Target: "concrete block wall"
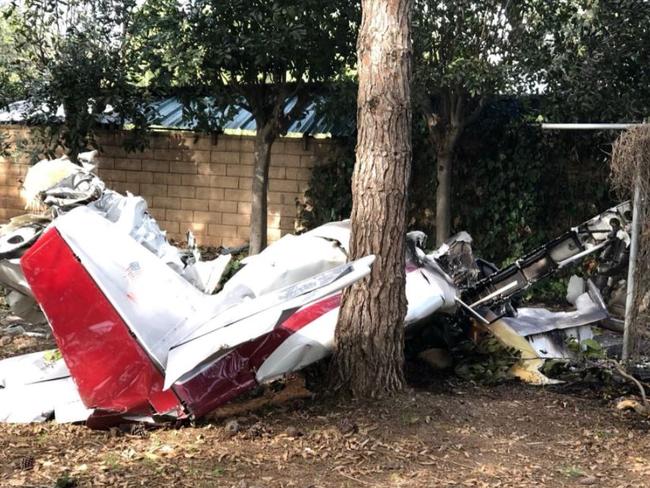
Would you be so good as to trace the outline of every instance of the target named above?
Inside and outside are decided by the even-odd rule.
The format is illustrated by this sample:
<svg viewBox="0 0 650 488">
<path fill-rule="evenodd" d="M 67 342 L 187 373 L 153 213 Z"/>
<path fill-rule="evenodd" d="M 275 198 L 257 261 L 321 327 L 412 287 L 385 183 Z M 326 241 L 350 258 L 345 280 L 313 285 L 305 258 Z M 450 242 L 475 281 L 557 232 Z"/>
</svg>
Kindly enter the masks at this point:
<svg viewBox="0 0 650 488">
<path fill-rule="evenodd" d="M 0 137 L 4 136 L 8 139 L 0 138 L 0 151 L 3 149 L 8 149 L 9 157 L 5 156 L 0 152 L 0 223 L 4 223 L 15 216 L 27 213 L 25 209 L 25 202 L 21 196 L 20 190 L 27 171 L 30 166 L 28 157 L 24 155 L 19 157 L 14 154 L 16 140 L 29 138 L 29 130 L 19 127 L 12 126 L 8 127 L 0 126 Z M 2 143 L 8 143 L 7 148 L 4 148 Z"/>
<path fill-rule="evenodd" d="M 191 229 L 201 244 L 232 246 L 243 244 L 249 237 L 253 164 L 253 136 L 220 135 L 216 137 L 185 132 L 156 132 L 151 138 L 149 148 L 142 152 L 127 153 L 122 147 L 122 139 L 126 135 L 120 132 L 104 133 L 99 136 L 101 151 L 98 161 L 98 172 L 109 188 L 142 196 L 148 201 L 150 212 L 172 239 L 184 240 L 186 230 Z M 332 147 L 332 141 L 327 139 L 310 139 L 306 145 L 303 139 L 281 138 L 273 144 L 268 199 L 268 237 L 271 242 L 296 229 L 297 200 L 302 200 L 313 166 L 325 158 Z M 20 181 L 29 166 L 25 158 L 10 157 L 0 161 L 0 218 L 5 221 L 12 216 L 24 213 L 24 204 L 19 193 Z M 29 137 L 27 129 L 12 127 L 13 137 Z"/>
</svg>

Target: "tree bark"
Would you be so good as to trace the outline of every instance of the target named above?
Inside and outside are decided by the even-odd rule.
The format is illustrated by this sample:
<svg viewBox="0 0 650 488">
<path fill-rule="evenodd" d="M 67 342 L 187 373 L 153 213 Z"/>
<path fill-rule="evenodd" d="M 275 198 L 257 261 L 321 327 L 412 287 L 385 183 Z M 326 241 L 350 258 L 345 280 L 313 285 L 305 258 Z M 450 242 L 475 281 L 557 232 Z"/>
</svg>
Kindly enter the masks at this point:
<svg viewBox="0 0 650 488">
<path fill-rule="evenodd" d="M 353 285 L 344 292 L 335 337 L 335 349 L 332 366 L 334 387 L 360 397 L 379 397 L 402 389 L 404 384 L 403 364 L 404 360 L 404 319 L 407 306 L 405 292 L 405 245 L 407 194 L 412 152 L 411 143 L 411 62 L 412 56 L 410 31 L 413 0 L 362 0 L 363 17 L 357 45 L 359 80 L 358 107 L 358 138 L 352 186 L 353 195 L 352 228 L 350 250 L 352 260 L 373 253 L 376 257 L 369 277 Z"/>
<path fill-rule="evenodd" d="M 444 89 L 439 96 L 438 107 L 435 112 L 431 103 L 427 103 L 424 108 L 423 114 L 427 124 L 430 144 L 436 148 L 437 163 L 436 212 L 436 243 L 439 247 L 451 234 L 451 207 L 452 199 L 451 176 L 453 168 L 455 150 L 461 135 L 466 127 L 476 121 L 482 112 L 485 102 L 484 96 L 472 103 L 467 94 L 460 91 L 452 92 Z M 467 112 L 469 107 L 471 111 Z"/>
<path fill-rule="evenodd" d="M 269 122 L 267 124 L 258 129 L 256 135 L 254 143 L 254 171 L 252 185 L 251 216 L 250 217 L 249 255 L 255 255 L 262 251 L 267 245 L 267 210 L 268 178 L 271 156 L 271 148 L 276 136 Z"/>
<path fill-rule="evenodd" d="M 445 145 L 440 145 L 437 150 L 437 178 L 436 201 L 436 245 L 439 246 L 449 237 L 451 226 L 451 173 L 453 161 L 453 150 L 449 150 Z"/>
<path fill-rule="evenodd" d="M 278 91 L 273 91 L 266 100 L 264 92 L 260 92 L 260 87 L 255 87 L 245 95 L 251 110 L 255 115 L 257 130 L 254 145 L 254 170 L 252 186 L 249 255 L 255 255 L 262 251 L 267 245 L 267 211 L 268 177 L 271 160 L 271 148 L 274 142 L 280 135 L 285 134 L 292 122 L 301 118 L 305 108 L 310 100 L 310 93 L 302 83 L 291 91 L 287 86 L 281 86 Z M 286 100 L 296 96 L 296 102 L 288 113 L 284 112 Z"/>
</svg>

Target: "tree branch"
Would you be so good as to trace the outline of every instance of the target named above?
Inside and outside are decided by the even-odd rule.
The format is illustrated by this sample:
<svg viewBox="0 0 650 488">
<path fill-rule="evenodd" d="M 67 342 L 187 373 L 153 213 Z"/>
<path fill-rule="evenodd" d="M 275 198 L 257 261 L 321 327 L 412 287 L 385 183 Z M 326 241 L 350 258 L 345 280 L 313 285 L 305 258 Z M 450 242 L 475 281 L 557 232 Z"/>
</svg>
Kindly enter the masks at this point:
<svg viewBox="0 0 650 488">
<path fill-rule="evenodd" d="M 295 121 L 302 117 L 304 110 L 308 104 L 310 100 L 310 93 L 303 84 L 302 89 L 293 92 L 293 96 L 297 96 L 297 101 L 289 112 L 286 117 L 290 123 Z"/>
<path fill-rule="evenodd" d="M 463 89 L 457 88 L 459 89 L 454 90 L 454 95 L 452 95 L 455 100 L 453 113 L 452 111 L 451 116 L 451 125 L 456 127 L 463 128 L 464 126 L 464 119 L 463 115 L 464 111 L 465 95 Z"/>
<path fill-rule="evenodd" d="M 476 108 L 466 117 L 464 119 L 461 124 L 462 128 L 464 128 L 470 125 L 475 122 L 479 118 L 486 103 L 486 97 L 481 97 Z"/>
<path fill-rule="evenodd" d="M 648 404 L 645 390 L 640 381 L 633 376 L 627 373 L 617 361 L 610 360 L 610 364 L 612 364 L 620 376 L 632 382 L 636 385 L 639 390 L 644 408 L 646 409 L 648 408 Z"/>
</svg>

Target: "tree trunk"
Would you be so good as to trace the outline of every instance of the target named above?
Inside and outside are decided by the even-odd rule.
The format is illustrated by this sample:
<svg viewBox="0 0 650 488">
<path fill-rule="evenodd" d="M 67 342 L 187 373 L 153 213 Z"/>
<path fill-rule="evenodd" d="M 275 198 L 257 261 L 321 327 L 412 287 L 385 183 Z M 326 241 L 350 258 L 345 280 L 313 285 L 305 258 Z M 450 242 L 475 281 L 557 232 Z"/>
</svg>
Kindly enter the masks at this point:
<svg viewBox="0 0 650 488">
<path fill-rule="evenodd" d="M 448 147 L 446 141 L 444 141 L 437 146 L 437 177 L 436 200 L 436 245 L 439 246 L 449 237 L 451 228 L 451 173 L 453 161 L 453 148 Z"/>
<path fill-rule="evenodd" d="M 352 186 L 353 195 L 352 228 L 350 249 L 353 260 L 369 254 L 377 255 L 370 276 L 352 286 L 344 292 L 335 338 L 332 379 L 336 388 L 360 397 L 377 397 L 402 389 L 404 384 L 403 366 L 404 358 L 404 319 L 406 311 L 405 280 L 405 246 L 407 191 L 411 161 L 411 105 L 410 88 L 412 55 L 410 33 L 412 0 L 362 0 L 363 17 L 357 45 L 359 78 L 358 109 L 358 138 Z"/>
<path fill-rule="evenodd" d="M 67 147 L 67 156 L 73 163 L 78 164 L 78 155 L 80 152 L 81 142 L 85 137 L 85 133 L 82 134 L 81 123 L 81 118 L 84 115 L 79 113 L 77 105 L 73 102 L 64 102 L 65 123 L 63 127 L 63 142 Z"/>
<path fill-rule="evenodd" d="M 262 126 L 260 125 L 257 131 L 254 144 L 254 170 L 252 186 L 252 198 L 250 222 L 250 234 L 249 255 L 254 255 L 259 253 L 267 246 L 267 206 L 268 178 L 271 155 L 271 148 L 275 138 L 274 132 L 269 124 Z"/>
<path fill-rule="evenodd" d="M 424 115 L 427 122 L 429 134 L 429 142 L 436 148 L 437 162 L 436 214 L 436 243 L 439 247 L 449 238 L 451 231 L 451 201 L 452 195 L 451 180 L 456 146 L 465 127 L 477 120 L 483 109 L 485 102 L 485 98 L 481 97 L 474 105 L 470 112 L 465 112 L 471 102 L 466 99 L 467 95 L 462 92 L 453 94 L 444 90 L 440 96 L 438 113 L 433 113 L 430 106 L 426 109 Z"/>
<path fill-rule="evenodd" d="M 463 129 L 464 121 L 458 117 L 452 117 L 452 120 L 448 120 L 444 117 L 438 117 L 436 125 L 429 125 L 429 141 L 436 149 L 437 180 L 436 195 L 436 245 L 440 247 L 451 234 L 451 208 L 452 192 L 451 183 L 455 148 Z M 429 120 L 435 119 L 434 115 L 429 115 Z"/>
</svg>

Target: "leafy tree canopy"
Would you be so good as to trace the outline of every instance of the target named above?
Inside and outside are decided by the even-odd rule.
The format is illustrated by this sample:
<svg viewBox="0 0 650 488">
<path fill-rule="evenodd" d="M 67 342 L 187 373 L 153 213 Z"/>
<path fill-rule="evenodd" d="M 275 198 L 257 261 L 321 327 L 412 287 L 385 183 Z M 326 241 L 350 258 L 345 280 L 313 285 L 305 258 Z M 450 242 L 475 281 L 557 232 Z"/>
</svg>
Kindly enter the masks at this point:
<svg viewBox="0 0 650 488">
<path fill-rule="evenodd" d="M 222 108 L 235 103 L 252 112 L 260 125 L 271 119 L 288 97 L 298 96 L 302 108 L 316 84 L 336 78 L 353 62 L 355 31 L 358 20 L 358 7 L 355 2 L 340 0 L 325 2 L 315 0 L 295 1 L 233 0 L 225 2 L 220 0 L 192 0 L 181 4 L 174 0 L 149 0 L 141 11 L 134 31 L 142 48 L 140 53 L 141 65 L 146 67 L 149 78 L 157 89 L 190 94 L 193 98 L 198 94 L 210 96 L 191 114 L 207 125 L 211 125 L 201 114 L 206 113 L 213 117 L 221 112 L 206 111 L 208 106 Z M 224 119 L 217 117 L 217 126 Z"/>
<path fill-rule="evenodd" d="M 574 0 L 569 2 L 542 2 L 536 5 L 537 16 L 532 19 L 526 29 L 537 34 L 538 43 L 529 46 L 524 61 L 542 75 L 544 92 L 550 98 L 545 115 L 564 121 L 641 121 L 650 115 L 650 3 L 642 0 L 622 0 L 614 2 L 605 0 Z"/>
<path fill-rule="evenodd" d="M 44 125 L 49 130 L 52 142 L 44 151 L 51 154 L 58 147 L 64 148 L 74 159 L 78 152 L 90 145 L 94 145 L 93 134 L 100 116 L 108 109 L 114 109 L 109 115 L 116 124 L 121 125 L 127 119 L 134 123 L 142 122 L 144 98 L 142 93 L 136 93 L 128 59 L 128 46 L 126 33 L 135 5 L 134 0 L 69 0 L 23 0 L 12 4 L 15 21 L 14 41 L 23 56 L 15 66 L 24 88 L 24 95 L 28 98 L 33 109 L 30 115 L 32 122 Z M 65 113 L 64 122 L 56 117 L 57 110 L 62 106 Z"/>
<path fill-rule="evenodd" d="M 7 6 L 0 7 L 0 107 L 6 104 L 24 97 L 24 86 L 19 75 L 19 67 L 22 61 L 21 56 L 21 52 L 16 44 L 15 36 L 16 24 L 16 18 L 13 14 L 13 10 Z"/>
<path fill-rule="evenodd" d="M 426 83 L 430 91 L 435 92 L 447 89 L 462 89 L 471 95 L 480 95 L 486 92 L 493 93 L 502 91 L 510 84 L 508 65 L 513 61 L 509 51 L 510 45 L 509 39 L 512 31 L 508 16 L 509 2 L 497 0 L 463 0 L 452 2 L 436 0 L 417 0 L 414 21 L 414 49 L 418 57 L 415 69 L 420 84 Z"/>
<path fill-rule="evenodd" d="M 155 88 L 185 94 L 185 118 L 192 121 L 199 129 L 218 130 L 232 115 L 226 108 L 239 106 L 249 111 L 256 121 L 257 132 L 255 140 L 251 211 L 250 252 L 254 255 L 266 246 L 268 172 L 271 159 L 271 147 L 277 137 L 285 133 L 293 122 L 301 119 L 303 112 L 323 83 L 335 80 L 352 64 L 359 10 L 357 3 L 346 0 L 303 0 L 299 2 L 288 0 L 189 0 L 181 4 L 175 0 L 148 0 L 138 17 L 133 32 L 139 46 L 140 65 L 144 67 Z"/>
<path fill-rule="evenodd" d="M 418 112 L 426 124 L 430 145 L 436 148 L 437 170 L 436 209 L 436 240 L 439 245 L 451 234 L 451 179 L 455 149 L 465 128 L 477 120 L 489 97 L 521 89 L 532 83 L 533 77 L 525 76 L 518 58 L 517 43 L 512 41 L 519 36 L 526 21 L 528 10 L 537 0 L 514 2 L 507 0 L 416 0 L 413 23 L 414 69 L 414 95 Z"/>
</svg>

